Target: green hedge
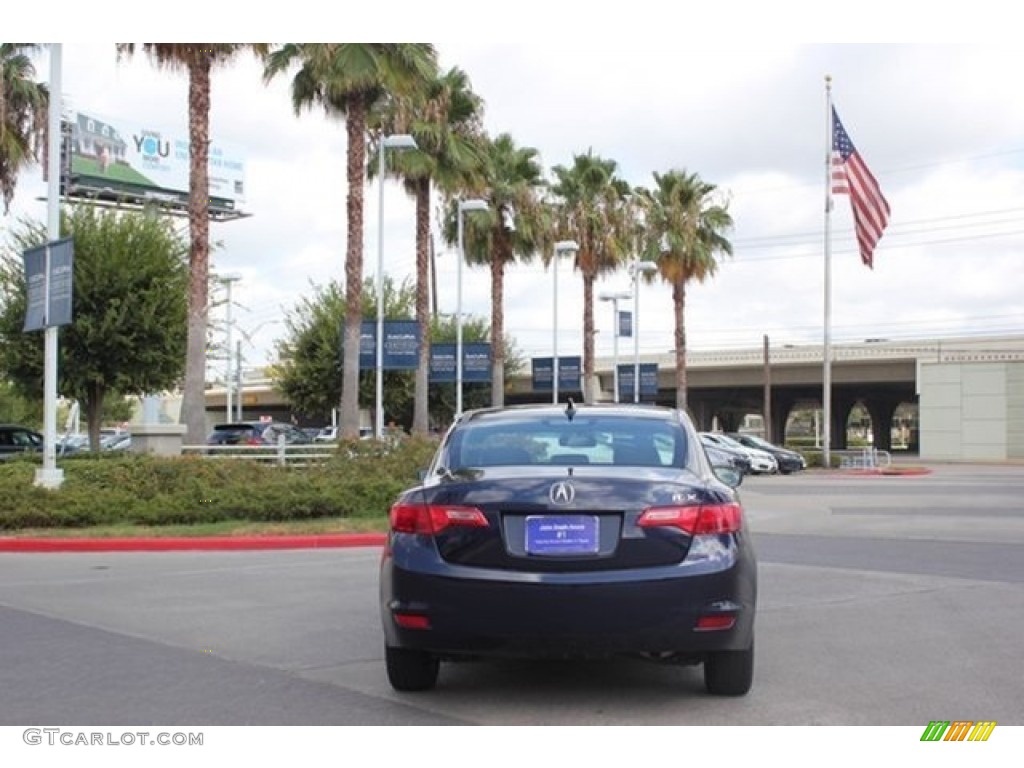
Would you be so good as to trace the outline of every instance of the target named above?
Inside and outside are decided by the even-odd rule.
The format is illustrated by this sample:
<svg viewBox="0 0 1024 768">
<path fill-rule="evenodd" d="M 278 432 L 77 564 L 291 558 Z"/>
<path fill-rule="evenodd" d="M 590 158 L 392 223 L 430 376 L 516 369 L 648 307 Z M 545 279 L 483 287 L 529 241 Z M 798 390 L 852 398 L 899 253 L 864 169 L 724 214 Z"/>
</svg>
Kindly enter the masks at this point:
<svg viewBox="0 0 1024 768">
<path fill-rule="evenodd" d="M 330 460 L 308 467 L 279 467 L 253 461 L 196 457 L 164 458 L 131 455 L 70 457 L 59 462 L 65 477 L 60 490 L 46 490 L 33 485 L 38 460 L 20 458 L 0 463 L 0 530 L 31 528 L 80 527 L 123 523 L 156 525 L 205 523 L 229 520 L 279 521 L 335 517 L 383 517 L 399 491 L 417 482 L 418 471 L 426 466 L 437 444 L 428 440 L 409 439 L 388 450 L 368 440 L 342 444 Z"/>
</svg>

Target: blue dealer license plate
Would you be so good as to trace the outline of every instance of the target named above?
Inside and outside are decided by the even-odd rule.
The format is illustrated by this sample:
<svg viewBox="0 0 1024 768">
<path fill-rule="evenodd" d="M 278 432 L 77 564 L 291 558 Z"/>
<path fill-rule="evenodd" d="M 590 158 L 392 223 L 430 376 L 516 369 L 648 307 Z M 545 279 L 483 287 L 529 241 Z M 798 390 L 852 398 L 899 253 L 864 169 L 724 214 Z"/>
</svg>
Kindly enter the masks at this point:
<svg viewBox="0 0 1024 768">
<path fill-rule="evenodd" d="M 539 515 L 526 517 L 526 536 L 525 547 L 528 554 L 541 555 L 569 555 L 596 554 L 599 550 L 599 524 L 597 516 L 573 515 L 554 516 L 550 515 Z"/>
</svg>

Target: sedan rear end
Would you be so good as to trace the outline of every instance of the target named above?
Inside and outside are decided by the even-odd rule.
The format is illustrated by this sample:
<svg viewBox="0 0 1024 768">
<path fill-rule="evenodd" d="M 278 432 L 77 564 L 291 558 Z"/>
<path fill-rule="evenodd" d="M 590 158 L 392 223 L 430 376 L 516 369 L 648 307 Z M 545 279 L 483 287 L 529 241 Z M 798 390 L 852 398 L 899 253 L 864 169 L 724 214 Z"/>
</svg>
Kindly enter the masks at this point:
<svg viewBox="0 0 1024 768">
<path fill-rule="evenodd" d="M 418 690 L 434 686 L 440 660 L 486 656 L 567 658 L 638 654 L 665 661 L 705 664 L 705 683 L 712 693 L 743 694 L 752 680 L 756 563 L 735 491 L 713 475 L 691 425 L 679 411 L 654 408 L 581 408 L 529 407 L 468 414 L 449 432 L 422 484 L 404 493 L 391 509 L 391 532 L 381 566 L 381 604 L 389 679 L 398 690 Z M 739 473 L 720 470 L 737 483 Z"/>
</svg>

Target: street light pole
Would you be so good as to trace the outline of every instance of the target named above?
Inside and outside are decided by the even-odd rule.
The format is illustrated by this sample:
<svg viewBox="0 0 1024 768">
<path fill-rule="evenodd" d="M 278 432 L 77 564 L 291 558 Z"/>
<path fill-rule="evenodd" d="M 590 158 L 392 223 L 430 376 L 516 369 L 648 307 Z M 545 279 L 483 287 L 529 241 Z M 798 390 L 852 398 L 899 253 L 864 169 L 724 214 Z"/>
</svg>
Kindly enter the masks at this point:
<svg viewBox="0 0 1024 768">
<path fill-rule="evenodd" d="M 233 352 L 232 345 L 233 329 L 232 306 L 232 284 L 240 280 L 242 275 L 234 273 L 220 276 L 219 280 L 226 285 L 226 366 L 225 383 L 226 405 L 226 421 L 230 423 L 232 419 L 232 392 L 233 388 L 232 373 L 232 358 Z"/>
<path fill-rule="evenodd" d="M 612 327 L 613 339 L 613 399 L 614 403 L 618 404 L 620 399 L 620 393 L 618 375 L 618 347 L 619 327 L 618 329 L 619 315 L 618 304 L 619 300 L 627 300 L 631 298 L 631 293 L 627 291 L 621 291 L 617 292 L 602 292 L 599 296 L 599 300 L 604 301 L 611 301 L 613 308 L 613 323 Z"/>
<path fill-rule="evenodd" d="M 413 137 L 407 134 L 397 134 L 382 136 L 378 153 L 378 179 L 379 189 L 378 222 L 377 299 L 376 356 L 375 421 L 375 436 L 379 441 L 383 436 L 383 325 L 384 303 L 383 272 L 383 239 L 384 217 L 383 213 L 385 161 L 386 149 L 416 149 L 417 145 Z"/>
<path fill-rule="evenodd" d="M 463 409 L 463 350 L 462 271 L 465 258 L 464 245 L 464 214 L 467 212 L 488 210 L 488 205 L 483 199 L 469 199 L 458 202 L 457 221 L 458 248 L 456 316 L 456 401 L 455 418 L 461 417 Z"/>
<path fill-rule="evenodd" d="M 552 380 L 553 404 L 558 404 L 559 376 L 558 335 L 558 258 L 563 253 L 573 254 L 579 250 L 578 242 L 570 240 L 556 242 L 554 246 L 554 255 L 552 263 L 553 275 L 553 346 L 552 369 Z"/>
<path fill-rule="evenodd" d="M 639 346 L 639 284 L 640 275 L 644 273 L 651 273 L 657 271 L 657 263 L 650 261 L 642 261 L 637 259 L 630 264 L 629 271 L 634 283 L 633 291 L 634 307 L 633 329 L 634 335 L 634 403 L 638 404 L 640 400 Z"/>
</svg>

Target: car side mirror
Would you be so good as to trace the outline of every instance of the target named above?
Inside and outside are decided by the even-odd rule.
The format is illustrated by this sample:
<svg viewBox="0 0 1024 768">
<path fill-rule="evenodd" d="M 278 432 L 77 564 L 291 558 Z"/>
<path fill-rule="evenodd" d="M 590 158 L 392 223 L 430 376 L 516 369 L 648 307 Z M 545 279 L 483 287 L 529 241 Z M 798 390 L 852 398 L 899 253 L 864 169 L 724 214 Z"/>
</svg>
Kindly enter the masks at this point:
<svg viewBox="0 0 1024 768">
<path fill-rule="evenodd" d="M 717 465 L 712 467 L 715 476 L 722 482 L 732 488 L 736 488 L 741 485 L 743 478 L 743 473 L 731 467 Z"/>
</svg>

